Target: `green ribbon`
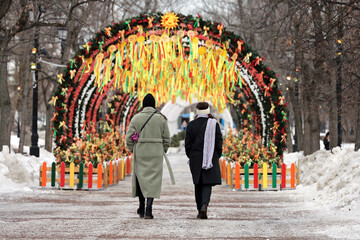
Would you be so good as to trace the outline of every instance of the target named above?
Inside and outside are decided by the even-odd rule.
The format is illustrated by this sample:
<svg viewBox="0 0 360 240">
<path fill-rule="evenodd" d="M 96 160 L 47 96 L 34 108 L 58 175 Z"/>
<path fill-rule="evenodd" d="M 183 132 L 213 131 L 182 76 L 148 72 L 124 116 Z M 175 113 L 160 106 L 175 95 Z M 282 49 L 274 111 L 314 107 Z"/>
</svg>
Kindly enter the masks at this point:
<svg viewBox="0 0 360 240">
<path fill-rule="evenodd" d="M 103 38 L 101 42 L 98 42 L 99 46 L 99 51 L 101 51 L 102 46 L 105 42 Z"/>
<path fill-rule="evenodd" d="M 73 64 L 75 63 L 75 59 L 72 59 L 70 60 L 71 64 L 71 69 L 73 69 Z"/>
<path fill-rule="evenodd" d="M 131 20 L 127 20 L 129 21 L 125 21 L 125 24 L 127 24 L 127 29 L 126 27 L 127 31 L 130 27 L 130 24 Z"/>
<path fill-rule="evenodd" d="M 195 22 L 193 26 L 193 27 L 197 28 L 195 27 L 200 27 L 199 20 L 199 18 L 194 18 Z"/>
<path fill-rule="evenodd" d="M 242 88 L 242 83 L 241 79 L 240 68 L 239 70 L 238 80 L 239 84 L 241 90 Z"/>
</svg>

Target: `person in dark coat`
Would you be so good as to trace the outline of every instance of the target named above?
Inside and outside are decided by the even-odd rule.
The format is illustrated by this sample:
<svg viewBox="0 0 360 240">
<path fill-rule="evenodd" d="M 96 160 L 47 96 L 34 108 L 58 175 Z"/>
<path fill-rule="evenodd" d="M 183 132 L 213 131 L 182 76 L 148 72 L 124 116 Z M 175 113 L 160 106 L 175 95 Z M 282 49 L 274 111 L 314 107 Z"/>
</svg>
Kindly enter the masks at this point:
<svg viewBox="0 0 360 240">
<path fill-rule="evenodd" d="M 330 150 L 330 141 L 329 132 L 327 132 L 325 137 L 323 141 L 324 145 L 326 150 Z"/>
<path fill-rule="evenodd" d="M 195 185 L 195 196 L 198 213 L 197 218 L 207 219 L 207 208 L 210 201 L 212 186 L 221 185 L 221 175 L 219 163 L 219 159 L 222 154 L 222 144 L 223 140 L 219 125 L 214 117 L 210 113 L 209 103 L 204 102 L 200 102 L 196 105 L 197 113 L 194 120 L 187 125 L 185 143 L 186 154 L 189 159 L 189 163 L 194 185 Z"/>
</svg>

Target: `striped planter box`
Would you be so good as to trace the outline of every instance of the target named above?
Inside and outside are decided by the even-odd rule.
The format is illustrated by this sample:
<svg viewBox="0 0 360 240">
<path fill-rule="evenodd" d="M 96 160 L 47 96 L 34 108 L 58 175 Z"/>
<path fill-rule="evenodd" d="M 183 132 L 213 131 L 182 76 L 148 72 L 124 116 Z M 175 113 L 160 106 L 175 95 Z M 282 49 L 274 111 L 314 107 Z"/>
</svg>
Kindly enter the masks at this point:
<svg viewBox="0 0 360 240">
<path fill-rule="evenodd" d="M 258 164 L 254 164 L 253 168 L 249 168 L 247 163 L 242 169 L 238 163 L 225 162 L 227 161 L 223 158 L 220 158 L 219 160 L 222 178 L 225 182 L 225 184 L 230 186 L 230 188 L 238 190 L 248 190 L 252 189 L 256 190 L 267 189 L 271 190 L 284 189 L 295 189 L 296 185 L 300 184 L 299 175 L 299 169 L 293 162 L 289 170 L 285 164 L 283 164 L 278 168 L 277 164 L 273 164 L 270 168 L 267 164 L 263 164 L 262 168 L 258 168 Z"/>
<path fill-rule="evenodd" d="M 58 167 L 54 161 L 49 168 L 46 163 L 45 161 L 41 167 L 40 165 L 39 184 L 42 187 L 57 187 L 60 189 L 99 189 L 106 188 L 110 185 L 118 184 L 120 180 L 123 180 L 126 176 L 131 174 L 132 170 L 132 157 L 127 157 L 123 159 L 111 161 L 98 164 L 97 168 L 93 168 L 92 162 L 86 168 L 82 162 L 76 168 L 73 162 L 69 167 L 65 167 L 65 163 L 63 161 Z"/>
</svg>

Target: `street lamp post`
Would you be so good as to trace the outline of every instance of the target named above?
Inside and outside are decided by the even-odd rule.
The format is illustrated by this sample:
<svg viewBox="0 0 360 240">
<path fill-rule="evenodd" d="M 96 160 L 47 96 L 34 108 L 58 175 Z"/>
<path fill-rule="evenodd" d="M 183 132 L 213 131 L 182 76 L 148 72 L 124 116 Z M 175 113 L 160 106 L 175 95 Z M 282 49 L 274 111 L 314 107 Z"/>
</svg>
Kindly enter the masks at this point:
<svg viewBox="0 0 360 240">
<path fill-rule="evenodd" d="M 39 46 L 39 38 L 40 30 L 38 26 L 36 26 L 35 31 L 34 46 L 32 50 L 32 60 L 31 67 L 33 78 L 33 94 L 32 117 L 32 129 L 31 138 L 30 155 L 37 157 L 39 157 L 40 153 L 38 143 L 37 123 L 38 113 L 38 68 L 39 70 L 41 64 L 37 63 L 37 57 Z M 42 15 L 45 11 L 45 10 L 40 4 L 39 7 L 39 13 L 37 21 L 39 21 L 40 20 Z M 34 13 L 31 8 L 29 12 L 30 20 L 31 22 L 35 21 Z"/>
<path fill-rule="evenodd" d="M 59 38 L 61 41 L 61 57 L 63 57 L 64 56 L 64 52 L 65 46 L 67 35 L 67 29 L 64 27 L 58 27 L 58 34 Z"/>
<path fill-rule="evenodd" d="M 337 58 L 336 56 L 337 72 L 336 91 L 337 101 L 337 105 L 338 111 L 337 115 L 338 133 L 337 146 L 340 146 L 341 148 L 342 140 L 342 126 L 341 121 L 342 123 L 341 115 L 342 109 L 342 68 L 341 64 L 342 46 L 342 40 L 340 39 L 338 40 L 337 41 Z"/>
<path fill-rule="evenodd" d="M 34 156 L 39 157 L 38 135 L 37 130 L 38 107 L 38 74 L 37 53 L 39 46 L 39 29 L 37 26 L 35 32 L 34 47 L 32 53 L 33 62 L 31 65 L 31 67 L 33 75 L 33 95 L 32 116 L 32 131 L 31 138 L 30 155 Z"/>
</svg>

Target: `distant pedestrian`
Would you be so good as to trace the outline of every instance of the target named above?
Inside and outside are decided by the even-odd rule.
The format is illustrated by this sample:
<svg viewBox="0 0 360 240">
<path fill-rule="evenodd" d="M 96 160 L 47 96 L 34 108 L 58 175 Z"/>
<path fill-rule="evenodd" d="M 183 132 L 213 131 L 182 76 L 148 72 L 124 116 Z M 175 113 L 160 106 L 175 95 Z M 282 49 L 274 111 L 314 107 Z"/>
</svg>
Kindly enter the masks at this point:
<svg viewBox="0 0 360 240">
<path fill-rule="evenodd" d="M 195 196 L 198 213 L 197 218 L 207 219 L 207 210 L 211 195 L 212 186 L 221 184 L 221 176 L 219 163 L 219 159 L 222 154 L 222 144 L 223 140 L 219 125 L 214 117 L 210 113 L 209 103 L 204 102 L 200 102 L 196 105 L 197 113 L 194 120 L 187 125 L 185 143 L 186 154 L 189 159 L 189 163 L 194 185 L 195 185 Z"/>
<path fill-rule="evenodd" d="M 126 141 L 127 147 L 134 155 L 132 186 L 132 196 L 134 197 L 139 196 L 139 207 L 137 212 L 141 218 L 149 219 L 153 219 L 152 210 L 152 206 L 154 198 L 160 198 L 160 194 L 162 182 L 163 170 L 163 162 L 164 152 L 167 152 L 170 144 L 170 134 L 167 119 L 155 109 L 155 99 L 151 94 L 147 94 L 143 100 L 143 109 L 131 119 L 126 135 Z M 145 198 L 147 199 L 146 208 L 146 212 L 145 209 Z"/>
<path fill-rule="evenodd" d="M 187 126 L 187 124 L 186 120 L 183 120 L 182 124 L 181 125 L 181 129 L 185 131 Z"/>
<path fill-rule="evenodd" d="M 326 150 L 330 150 L 330 139 L 329 132 L 327 132 L 325 138 L 323 140 L 324 145 Z"/>
</svg>

